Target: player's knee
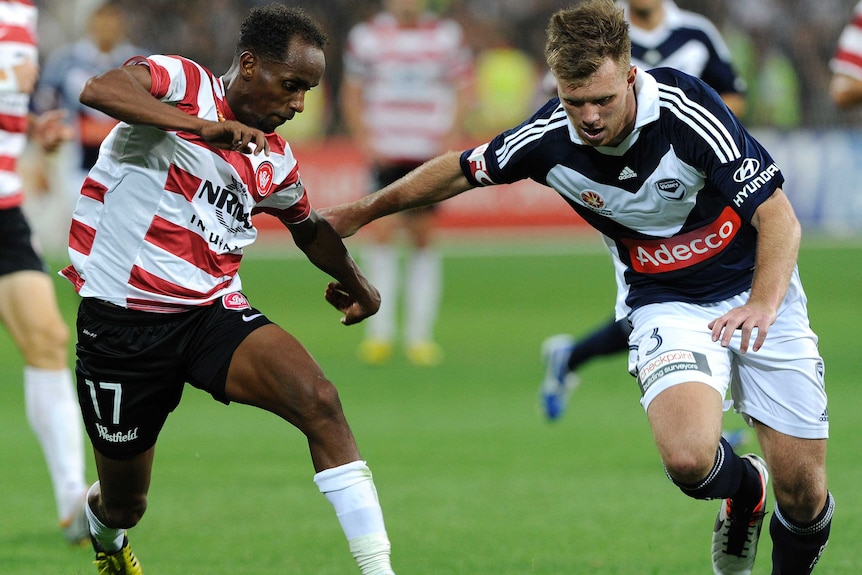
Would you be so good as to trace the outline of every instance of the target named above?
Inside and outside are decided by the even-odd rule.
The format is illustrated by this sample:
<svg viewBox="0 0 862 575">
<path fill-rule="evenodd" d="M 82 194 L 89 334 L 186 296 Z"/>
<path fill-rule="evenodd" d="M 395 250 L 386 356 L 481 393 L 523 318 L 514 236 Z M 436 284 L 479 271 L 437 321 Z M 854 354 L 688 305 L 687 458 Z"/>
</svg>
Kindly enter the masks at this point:
<svg viewBox="0 0 862 575">
<path fill-rule="evenodd" d="M 782 508 L 782 513 L 791 519 L 801 523 L 813 520 L 822 510 L 827 497 L 825 487 L 815 486 L 802 482 L 786 482 L 779 479 L 773 482 L 773 489 L 778 505 Z"/>
<path fill-rule="evenodd" d="M 305 427 L 312 428 L 318 425 L 327 425 L 335 421 L 339 422 L 343 421 L 343 411 L 337 390 L 331 382 L 325 379 L 318 379 L 313 384 L 305 386 L 305 390 L 300 417 L 305 423 Z"/>
<path fill-rule="evenodd" d="M 700 482 L 708 475 L 712 468 L 714 461 L 714 456 L 710 458 L 705 457 L 693 450 L 680 449 L 668 454 L 666 454 L 663 461 L 665 468 L 668 474 L 674 482 L 681 484 L 692 485 Z"/>
<path fill-rule="evenodd" d="M 27 364 L 36 367 L 44 369 L 60 369 L 67 366 L 67 348 L 69 340 L 69 331 L 66 325 L 60 321 L 43 324 L 27 330 L 25 338 L 21 343 L 22 353 Z"/>
</svg>

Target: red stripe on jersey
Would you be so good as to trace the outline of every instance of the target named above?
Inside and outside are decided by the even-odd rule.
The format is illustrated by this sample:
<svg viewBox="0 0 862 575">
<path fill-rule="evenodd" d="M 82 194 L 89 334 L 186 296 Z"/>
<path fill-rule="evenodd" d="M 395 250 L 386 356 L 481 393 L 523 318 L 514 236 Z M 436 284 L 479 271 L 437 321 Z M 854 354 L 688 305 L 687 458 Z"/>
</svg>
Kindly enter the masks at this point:
<svg viewBox="0 0 862 575">
<path fill-rule="evenodd" d="M 5 114 L 0 114 L 0 131 L 16 134 L 23 134 L 28 132 L 28 121 L 26 115 L 22 116 Z"/>
<path fill-rule="evenodd" d="M 128 283 L 132 287 L 147 293 L 160 294 L 174 298 L 186 298 L 191 300 L 206 299 L 224 288 L 231 283 L 232 278 L 220 283 L 211 289 L 209 292 L 201 293 L 158 277 L 135 265 L 132 269 Z M 150 302 L 154 305 L 163 307 L 165 304 L 158 302 Z"/>
<path fill-rule="evenodd" d="M 4 155 L 0 155 L 0 172 L 16 172 L 17 161 L 16 157 Z"/>
<path fill-rule="evenodd" d="M 62 269 L 59 273 L 69 281 L 72 283 L 76 292 L 79 292 L 81 288 L 85 283 L 83 279 L 74 267 L 73 265 L 69 265 Z"/>
<path fill-rule="evenodd" d="M 186 80 L 186 90 L 184 95 L 182 101 L 177 104 L 177 109 L 181 110 L 193 116 L 198 116 L 200 109 L 198 100 L 203 71 L 195 64 L 189 60 L 181 57 L 175 57 L 181 62 L 183 69 L 183 74 Z"/>
<path fill-rule="evenodd" d="M 82 186 L 81 195 L 97 201 L 104 204 L 104 197 L 107 192 L 107 187 L 91 178 L 87 176 Z"/>
<path fill-rule="evenodd" d="M 279 155 L 284 155 L 286 148 L 286 140 L 277 134 L 273 133 L 267 135 L 267 140 L 270 146 L 270 152 Z"/>
<path fill-rule="evenodd" d="M 8 25 L 8 24 L 1 27 L 4 32 L 2 39 L 3 42 L 15 43 L 31 45 L 36 45 L 36 40 L 32 30 L 22 26 Z"/>
<path fill-rule="evenodd" d="M 311 208 L 310 202 L 306 191 L 304 191 L 302 197 L 299 201 L 289 208 L 284 210 L 279 210 L 272 208 L 255 208 L 252 213 L 266 213 L 276 217 L 285 224 L 294 224 L 302 222 L 310 216 Z"/>
<path fill-rule="evenodd" d="M 862 67 L 862 54 L 860 54 L 841 49 L 839 48 L 836 53 L 835 58 L 841 61 L 853 64 L 859 67 Z"/>
<path fill-rule="evenodd" d="M 185 197 L 187 201 L 192 202 L 201 184 L 202 180 L 196 176 L 172 164 L 169 168 L 164 190 L 176 193 Z"/>
<path fill-rule="evenodd" d="M 95 229 L 77 220 L 73 219 L 71 223 L 69 237 L 69 247 L 74 250 L 85 255 L 89 255 L 92 249 L 96 232 Z"/>
<path fill-rule="evenodd" d="M 163 249 L 176 256 L 194 265 L 203 271 L 214 277 L 234 276 L 239 268 L 241 255 L 235 254 L 218 254 L 212 251 L 208 242 L 195 232 L 177 225 L 163 218 L 155 216 L 145 238 L 148 242 Z"/>
<path fill-rule="evenodd" d="M 134 57 L 123 65 L 145 65 L 149 70 L 151 78 L 151 83 L 150 92 L 153 97 L 160 99 L 167 95 L 170 85 L 170 75 L 166 69 L 149 59 L 141 57 Z"/>
<path fill-rule="evenodd" d="M 17 207 L 23 204 L 23 196 L 20 191 L 12 195 L 0 197 L 0 210 L 11 209 L 9 208 Z"/>
</svg>

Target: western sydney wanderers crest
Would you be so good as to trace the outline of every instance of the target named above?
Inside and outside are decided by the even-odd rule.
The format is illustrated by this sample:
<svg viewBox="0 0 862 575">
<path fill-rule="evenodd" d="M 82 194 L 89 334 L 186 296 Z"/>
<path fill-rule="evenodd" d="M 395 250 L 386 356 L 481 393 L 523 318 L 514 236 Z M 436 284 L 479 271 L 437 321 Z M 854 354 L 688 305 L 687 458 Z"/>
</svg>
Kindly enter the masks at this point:
<svg viewBox="0 0 862 575">
<path fill-rule="evenodd" d="M 274 175 L 274 168 L 272 163 L 264 160 L 257 168 L 255 172 L 255 180 L 257 191 L 260 197 L 268 195 L 272 188 Z"/>
<path fill-rule="evenodd" d="M 225 309 L 234 310 L 250 309 L 251 307 L 247 299 L 243 294 L 236 292 L 227 294 L 222 297 L 222 303 Z"/>
</svg>

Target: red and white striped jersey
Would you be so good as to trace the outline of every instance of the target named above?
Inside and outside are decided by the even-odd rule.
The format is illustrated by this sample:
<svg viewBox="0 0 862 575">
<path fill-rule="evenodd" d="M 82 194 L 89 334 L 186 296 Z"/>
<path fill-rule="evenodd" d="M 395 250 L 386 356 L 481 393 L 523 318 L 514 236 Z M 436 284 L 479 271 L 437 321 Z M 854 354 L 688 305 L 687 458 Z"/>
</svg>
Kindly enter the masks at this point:
<svg viewBox="0 0 862 575">
<path fill-rule="evenodd" d="M 6 209 L 18 206 L 23 202 L 21 179 L 17 171 L 17 162 L 26 147 L 28 124 L 29 94 L 21 92 L 0 92 L 0 209 Z M 0 2 L 0 62 L 6 67 L 28 60 L 36 63 L 38 59 L 36 31 L 37 17 L 37 9 L 31 0 L 9 0 Z"/>
<path fill-rule="evenodd" d="M 471 56 L 464 42 L 462 28 L 453 20 L 440 18 L 430 13 L 423 16 L 415 27 L 402 27 L 391 14 L 383 12 L 368 21 L 356 25 L 349 33 L 344 62 L 346 76 L 362 83 L 366 110 L 365 125 L 371 134 L 370 141 L 378 155 L 394 161 L 424 161 L 443 151 L 444 140 L 452 132 L 457 113 L 457 92 L 469 79 Z"/>
<path fill-rule="evenodd" d="M 98 298 L 127 308 L 159 312 L 181 311 L 194 306 L 206 305 L 226 294 L 241 290 L 241 282 L 237 272 L 244 249 L 256 239 L 257 231 L 252 222 L 252 212 L 265 211 L 274 214 L 287 223 L 298 223 L 309 217 L 311 209 L 291 151 L 285 140 L 275 133 L 267 136 L 272 153 L 255 155 L 216 149 L 194 134 L 120 123 L 103 142 L 97 162 L 84 183 L 74 212 L 69 241 L 70 266 L 61 272 L 73 283 L 81 296 Z M 153 96 L 188 113 L 212 121 L 235 118 L 226 101 L 223 82 L 201 66 L 183 57 L 158 55 L 129 61 L 150 66 Z"/>
<path fill-rule="evenodd" d="M 839 38 L 836 51 L 830 63 L 831 68 L 833 72 L 847 75 L 862 81 L 862 2 L 858 2 L 854 10 L 852 18 L 843 30 Z"/>
</svg>

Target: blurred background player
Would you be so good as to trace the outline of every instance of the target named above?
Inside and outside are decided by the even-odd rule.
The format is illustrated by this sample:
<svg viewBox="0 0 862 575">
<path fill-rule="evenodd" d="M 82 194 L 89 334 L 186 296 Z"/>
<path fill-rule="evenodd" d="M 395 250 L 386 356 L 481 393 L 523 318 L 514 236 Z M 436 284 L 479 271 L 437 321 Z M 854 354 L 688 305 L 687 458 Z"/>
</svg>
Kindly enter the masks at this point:
<svg viewBox="0 0 862 575">
<path fill-rule="evenodd" d="M 742 116 L 745 109 L 744 82 L 737 74 L 731 62 L 730 52 L 715 26 L 702 15 L 680 9 L 672 0 L 631 0 L 627 2 L 619 2 L 629 23 L 632 48 L 632 64 L 642 70 L 664 67 L 671 67 L 700 78 L 717 91 L 725 103 L 737 117 Z M 623 275 L 624 269 L 617 266 L 615 270 L 617 294 L 614 318 L 578 340 L 567 334 L 554 335 L 543 342 L 542 355 L 546 364 L 546 373 L 540 387 L 541 403 L 546 417 L 551 420 L 558 419 L 564 412 L 569 397 L 580 381 L 576 372 L 582 365 L 594 358 L 628 351 L 628 338 L 631 328 L 627 318 L 628 309 L 625 300 L 628 290 Z M 556 97 L 556 81 L 549 72 L 543 81 L 543 91 L 551 97 Z M 741 435 L 726 433 L 733 442 L 744 440 Z"/>
<path fill-rule="evenodd" d="M 102 141 L 116 124 L 116 120 L 99 111 L 81 104 L 78 97 L 85 83 L 89 78 L 121 65 L 133 56 L 150 52 L 129 42 L 126 38 L 126 31 L 123 13 L 116 3 L 108 2 L 94 10 L 88 20 L 84 37 L 72 43 L 62 45 L 51 52 L 43 67 L 33 99 L 36 110 L 64 109 L 68 111 L 68 117 L 74 126 L 76 146 L 72 147 L 63 171 L 64 177 L 61 183 L 65 206 L 70 214 L 87 173 L 95 163 Z"/>
<path fill-rule="evenodd" d="M 52 151 L 72 135 L 62 123 L 62 112 L 54 111 L 37 117 L 29 114 L 29 100 L 38 75 L 38 58 L 36 33 L 37 9 L 30 0 L 0 0 L 0 235 L 0 318 L 24 357 L 24 387 L 27 418 L 41 445 L 48 467 L 53 487 L 59 520 L 65 537 L 70 543 L 76 544 L 89 539 L 82 505 L 86 491 L 83 437 L 79 412 L 67 360 L 68 330 L 58 308 L 52 279 L 47 273 L 28 223 L 22 211 L 22 183 L 16 164 L 25 148 L 29 133 L 46 151 Z"/>
<path fill-rule="evenodd" d="M 425 161 L 458 144 L 466 102 L 471 59 L 459 24 L 426 11 L 426 0 L 383 0 L 383 11 L 351 28 L 344 56 L 344 76 L 341 92 L 341 102 L 345 123 L 356 144 L 371 165 L 371 190 L 377 190 L 398 179 Z M 365 338 L 359 349 L 360 358 L 368 364 L 382 364 L 392 357 L 398 330 L 399 291 L 403 294 L 404 316 L 403 338 L 407 357 L 415 365 L 432 366 L 442 361 L 442 350 L 434 340 L 433 329 L 437 318 L 442 288 L 442 267 L 439 255 L 433 246 L 434 208 L 424 208 L 377 221 L 371 230 L 370 244 L 365 247 L 364 265 L 370 279 L 381 292 L 382 304 L 378 314 L 369 318 Z M 410 245 L 403 277 L 403 289 L 399 289 L 399 247 L 395 240 L 399 230 L 405 231 Z"/>
<path fill-rule="evenodd" d="M 844 28 L 839 38 L 835 53 L 829 64 L 833 74 L 830 84 L 830 95 L 834 103 L 841 108 L 851 108 L 862 102 L 862 2 L 858 2 L 854 10 L 851 19 Z"/>
</svg>

